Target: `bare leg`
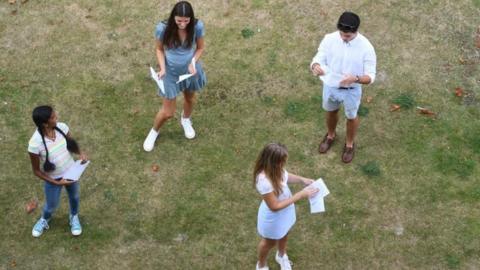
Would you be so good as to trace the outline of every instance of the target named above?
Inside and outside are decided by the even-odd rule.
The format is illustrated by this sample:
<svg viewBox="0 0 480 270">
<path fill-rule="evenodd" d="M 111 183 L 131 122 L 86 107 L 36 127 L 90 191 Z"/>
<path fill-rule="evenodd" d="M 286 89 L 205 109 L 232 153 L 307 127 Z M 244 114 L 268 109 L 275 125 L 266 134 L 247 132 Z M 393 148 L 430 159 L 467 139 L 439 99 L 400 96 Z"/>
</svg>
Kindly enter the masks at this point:
<svg viewBox="0 0 480 270">
<path fill-rule="evenodd" d="M 354 119 L 347 119 L 347 123 L 346 128 L 347 126 L 346 142 L 346 146 L 348 147 L 352 147 L 353 145 L 356 134 L 359 124 L 359 120 L 358 116 Z"/>
<path fill-rule="evenodd" d="M 173 117 L 176 109 L 176 99 L 165 99 L 164 98 L 162 107 L 156 115 L 154 121 L 153 130 L 158 131 L 163 124 L 169 119 Z"/>
<path fill-rule="evenodd" d="M 281 238 L 283 239 L 278 240 L 278 248 L 279 256 L 282 257 L 283 257 L 284 254 L 286 254 L 286 249 L 288 237 L 288 234 Z"/>
<path fill-rule="evenodd" d="M 187 90 L 183 91 L 184 98 L 183 113 L 183 117 L 186 118 L 190 118 L 192 112 L 195 99 L 195 93 L 192 91 L 185 91 Z"/>
<path fill-rule="evenodd" d="M 266 261 L 268 254 L 268 253 L 275 245 L 277 241 L 275 240 L 262 238 L 262 239 L 258 245 L 257 249 L 258 257 L 258 261 L 259 267 L 263 267 L 266 265 Z"/>
<path fill-rule="evenodd" d="M 326 114 L 326 121 L 328 132 L 328 138 L 333 139 L 335 136 L 336 127 L 338 122 L 338 110 L 334 110 L 336 111 L 327 111 Z"/>
</svg>

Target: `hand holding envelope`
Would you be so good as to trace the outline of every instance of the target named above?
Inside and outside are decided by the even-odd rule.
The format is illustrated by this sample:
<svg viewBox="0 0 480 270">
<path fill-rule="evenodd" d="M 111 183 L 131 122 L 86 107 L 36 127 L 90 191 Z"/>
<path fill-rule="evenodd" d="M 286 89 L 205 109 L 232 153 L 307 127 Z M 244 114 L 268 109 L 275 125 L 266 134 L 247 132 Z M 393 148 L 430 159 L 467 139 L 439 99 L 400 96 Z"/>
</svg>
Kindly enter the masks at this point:
<svg viewBox="0 0 480 270">
<path fill-rule="evenodd" d="M 77 160 L 65 173 L 63 177 L 63 178 L 68 180 L 69 181 L 78 181 L 88 165 L 89 165 L 90 161 L 81 160 Z"/>
<path fill-rule="evenodd" d="M 151 67 L 150 66 L 150 71 L 152 79 L 156 82 L 158 87 L 161 91 L 164 95 L 165 93 L 165 89 L 163 79 L 159 78 L 159 77 L 156 71 Z"/>
<path fill-rule="evenodd" d="M 342 74 L 333 72 L 327 72 L 323 75 L 318 77 L 320 77 L 320 78 L 326 85 L 334 87 L 338 87 L 342 86 L 341 83 L 341 81 L 346 77 Z"/>
<path fill-rule="evenodd" d="M 177 84 L 195 75 L 196 71 L 195 68 L 195 58 L 193 57 L 191 61 L 192 67 L 193 65 L 194 71 L 195 73 L 193 74 L 189 73 L 185 74 L 179 76 L 179 80 L 176 82 Z"/>
</svg>

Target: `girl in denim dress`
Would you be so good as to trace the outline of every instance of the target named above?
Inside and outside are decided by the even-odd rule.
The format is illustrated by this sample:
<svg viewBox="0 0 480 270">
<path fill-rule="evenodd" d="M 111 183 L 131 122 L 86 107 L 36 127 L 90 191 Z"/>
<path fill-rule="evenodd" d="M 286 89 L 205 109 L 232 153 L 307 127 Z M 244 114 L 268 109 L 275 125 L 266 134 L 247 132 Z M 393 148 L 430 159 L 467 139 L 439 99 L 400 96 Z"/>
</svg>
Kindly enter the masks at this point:
<svg viewBox="0 0 480 270">
<path fill-rule="evenodd" d="M 158 90 L 158 94 L 163 97 L 163 105 L 155 117 L 153 126 L 144 142 L 144 150 L 148 152 L 152 151 L 161 126 L 169 119 L 173 117 L 176 109 L 176 97 L 183 92 L 184 99 L 183 110 L 180 122 L 184 130 L 185 137 L 192 140 L 196 135 L 190 119 L 192 113 L 195 93 L 203 88 L 206 83 L 206 76 L 199 61 L 204 49 L 204 27 L 203 22 L 195 18 L 192 6 L 187 1 L 180 1 L 174 7 L 168 20 L 160 22 L 156 27 L 155 33 L 156 45 L 156 56 L 160 69 L 157 76 L 164 81 L 165 92 Z M 178 83 L 179 75 L 190 74 L 194 75 L 185 80 Z"/>
</svg>

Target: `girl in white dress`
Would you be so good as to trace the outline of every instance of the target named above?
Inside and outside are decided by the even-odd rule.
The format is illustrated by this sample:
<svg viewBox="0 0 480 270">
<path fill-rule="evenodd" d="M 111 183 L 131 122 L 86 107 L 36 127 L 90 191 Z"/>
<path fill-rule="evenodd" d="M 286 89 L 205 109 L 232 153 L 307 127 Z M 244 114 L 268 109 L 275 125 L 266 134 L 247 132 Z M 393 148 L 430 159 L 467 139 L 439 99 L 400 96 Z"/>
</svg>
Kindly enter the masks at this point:
<svg viewBox="0 0 480 270">
<path fill-rule="evenodd" d="M 259 234 L 262 238 L 257 248 L 258 254 L 257 270 L 269 270 L 266 262 L 269 250 L 277 244 L 278 250 L 275 258 L 282 270 L 291 269 L 291 264 L 286 253 L 287 236 L 289 231 L 295 223 L 296 218 L 294 202 L 312 195 L 319 191 L 316 187 L 308 187 L 314 180 L 288 173 L 285 169 L 288 153 L 286 147 L 280 144 L 274 143 L 267 144 L 257 158 L 253 174 L 254 182 L 257 190 L 261 195 L 263 200 L 259 206 L 257 228 Z M 287 183 L 303 183 L 306 187 L 301 191 L 293 195 L 293 197 Z"/>
</svg>

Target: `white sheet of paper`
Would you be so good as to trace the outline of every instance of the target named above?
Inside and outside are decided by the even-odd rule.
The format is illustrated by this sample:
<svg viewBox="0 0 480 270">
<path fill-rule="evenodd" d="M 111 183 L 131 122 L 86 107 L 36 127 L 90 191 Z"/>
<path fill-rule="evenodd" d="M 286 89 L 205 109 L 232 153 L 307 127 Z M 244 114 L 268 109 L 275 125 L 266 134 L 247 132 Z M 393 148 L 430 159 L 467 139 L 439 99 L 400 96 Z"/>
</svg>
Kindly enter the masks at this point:
<svg viewBox="0 0 480 270">
<path fill-rule="evenodd" d="M 179 80 L 176 82 L 177 84 L 193 76 L 193 74 L 191 74 L 187 73 L 189 74 L 184 74 L 179 76 Z M 195 58 L 193 57 L 191 61 L 192 64 L 195 71 Z"/>
<path fill-rule="evenodd" d="M 325 212 L 324 199 L 323 197 L 319 196 L 317 196 L 316 199 L 310 199 L 310 209 L 312 214 L 317 213 Z"/>
<path fill-rule="evenodd" d="M 324 197 L 331 193 L 330 192 L 324 182 L 322 178 L 320 178 L 310 185 L 319 189 L 319 192 L 314 196 L 309 198 L 311 213 L 314 213 L 325 212 L 324 199 Z"/>
<path fill-rule="evenodd" d="M 158 73 L 151 67 L 150 66 L 150 71 L 152 79 L 157 83 L 157 85 L 160 89 L 163 94 L 165 94 L 165 89 L 163 80 L 158 77 Z"/>
<path fill-rule="evenodd" d="M 325 84 L 332 87 L 340 87 L 340 83 L 343 79 L 344 75 L 337 73 L 331 72 L 329 72 L 322 76 L 320 76 L 320 78 L 323 82 Z"/>
<path fill-rule="evenodd" d="M 77 160 L 67 171 L 62 178 L 73 181 L 77 181 L 81 178 L 80 177 L 88 165 L 89 165 L 90 161 L 85 162 L 87 163 L 81 164 L 82 160 Z"/>
<path fill-rule="evenodd" d="M 179 78 L 180 79 L 176 82 L 177 84 L 193 76 L 193 74 L 183 74 L 185 75 L 180 75 Z"/>
</svg>

